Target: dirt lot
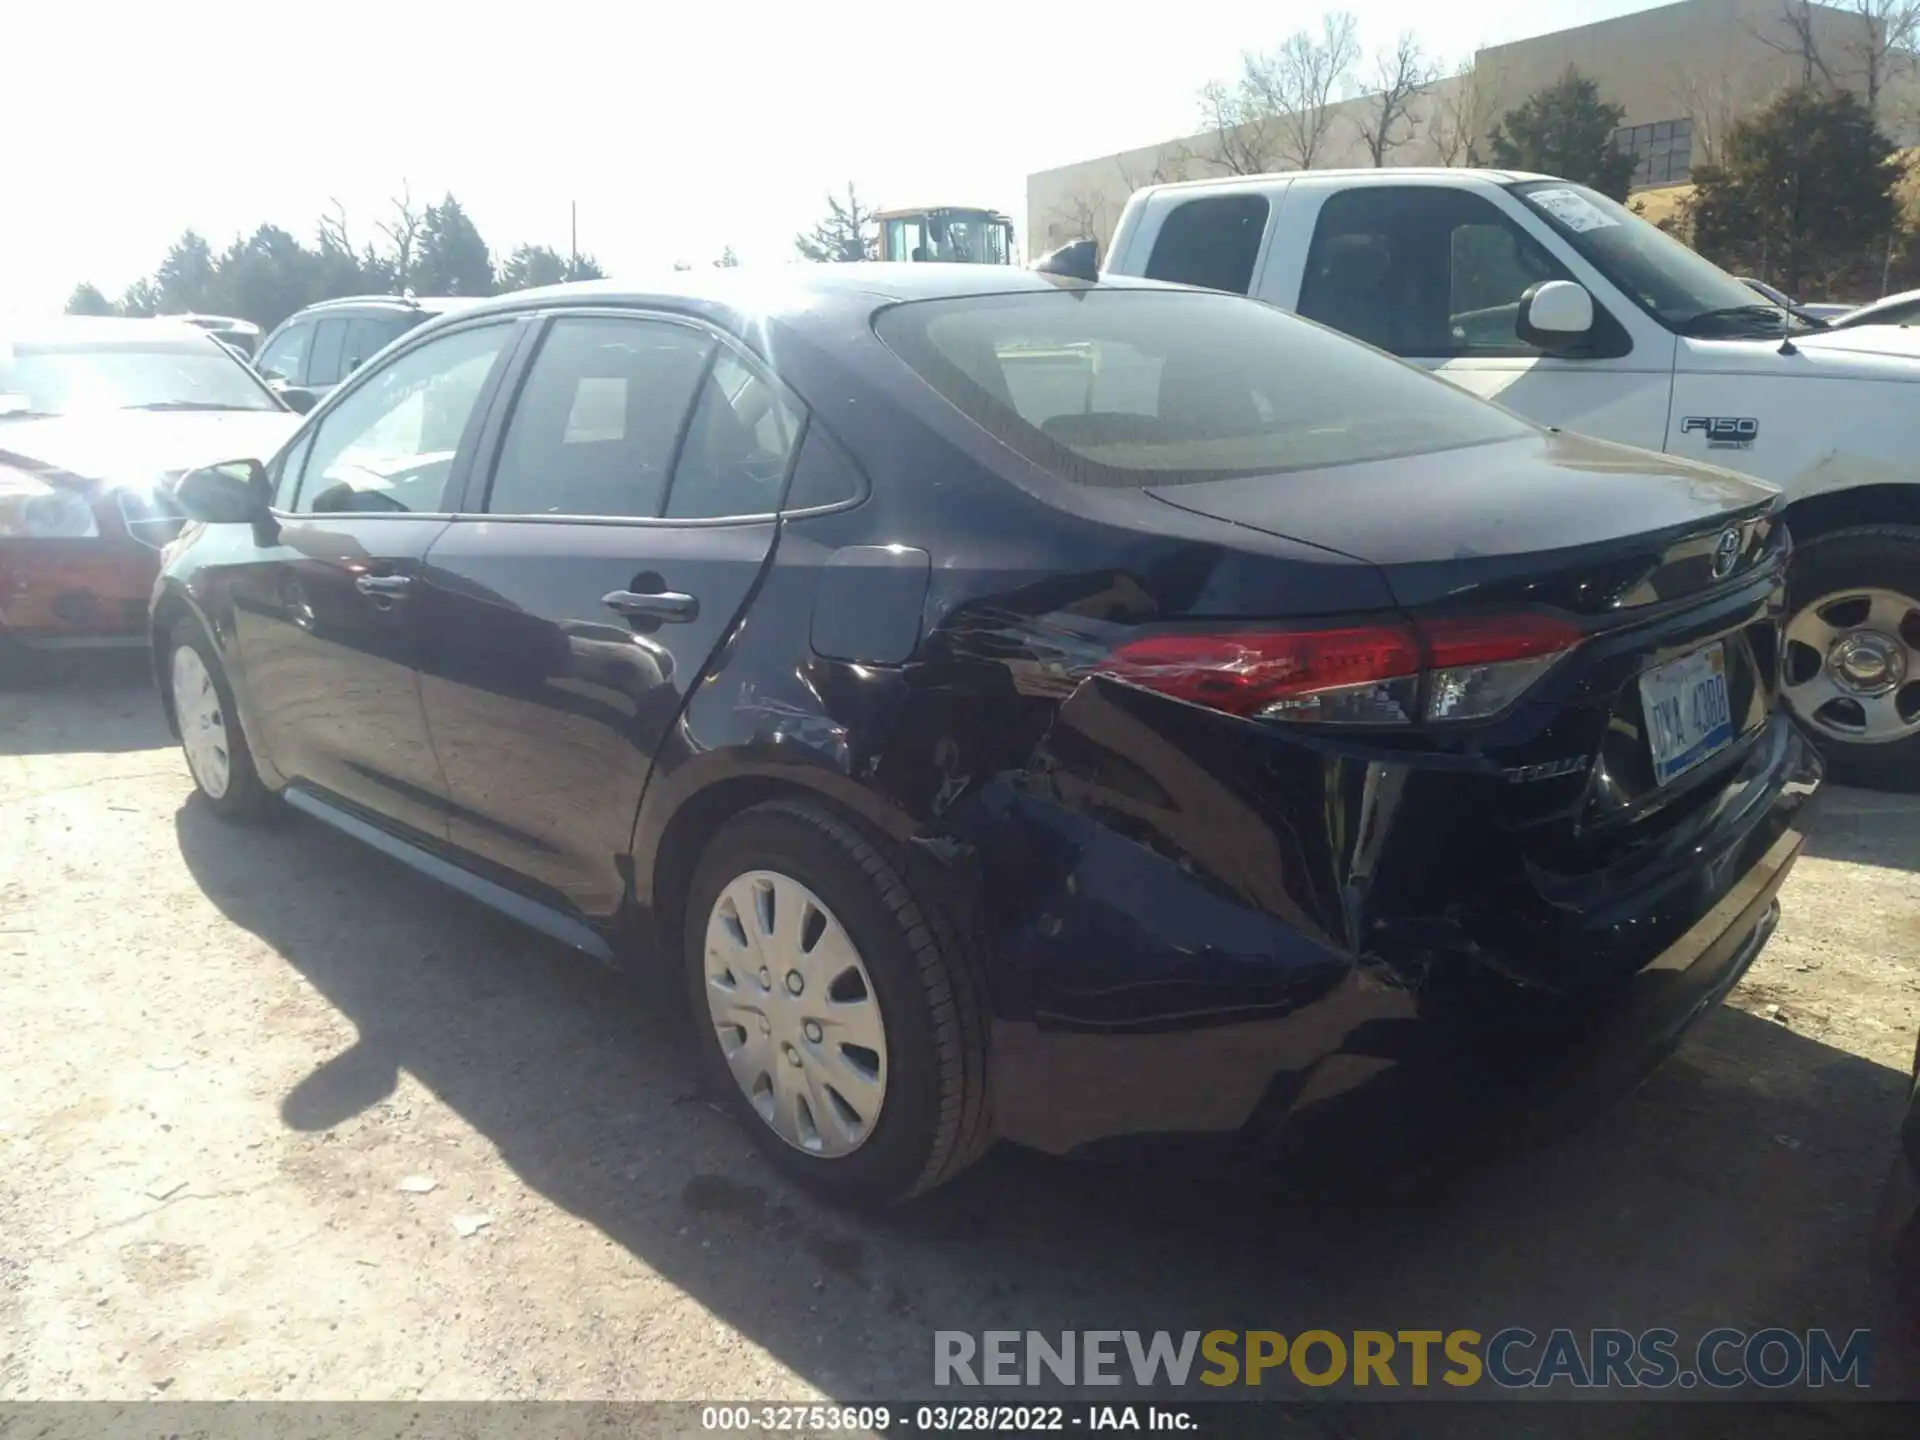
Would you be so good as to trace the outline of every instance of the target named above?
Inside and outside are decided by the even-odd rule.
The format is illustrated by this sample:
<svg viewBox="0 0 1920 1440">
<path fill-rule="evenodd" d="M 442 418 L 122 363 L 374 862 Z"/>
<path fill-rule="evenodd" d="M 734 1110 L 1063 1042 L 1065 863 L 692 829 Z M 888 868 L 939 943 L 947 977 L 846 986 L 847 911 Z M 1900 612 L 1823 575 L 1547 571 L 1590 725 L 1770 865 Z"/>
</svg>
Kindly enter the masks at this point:
<svg viewBox="0 0 1920 1440">
<path fill-rule="evenodd" d="M 1268 1200 L 1246 1177 L 1194 1168 L 1123 1171 L 1001 1153 L 948 1194 L 884 1225 L 827 1212 L 779 1183 L 738 1131 L 691 1091 L 681 1038 L 644 995 L 308 821 L 233 832 L 196 805 L 139 666 L 88 663 L 13 682 L 0 704 L 0 1398 L 893 1397 L 929 1393 L 933 1328 L 1233 1328 L 1668 1325 L 1693 1336 L 1714 1325 L 1871 1325 L 1869 1228 L 1920 1016 L 1920 800 L 1830 791 L 1820 834 L 1790 883 L 1781 930 L 1741 991 L 1631 1100 L 1578 1139 L 1474 1177 L 1444 1208 L 1304 1214 Z M 1905 1384 L 1912 1361 L 1882 1344 L 1878 1389 Z"/>
</svg>

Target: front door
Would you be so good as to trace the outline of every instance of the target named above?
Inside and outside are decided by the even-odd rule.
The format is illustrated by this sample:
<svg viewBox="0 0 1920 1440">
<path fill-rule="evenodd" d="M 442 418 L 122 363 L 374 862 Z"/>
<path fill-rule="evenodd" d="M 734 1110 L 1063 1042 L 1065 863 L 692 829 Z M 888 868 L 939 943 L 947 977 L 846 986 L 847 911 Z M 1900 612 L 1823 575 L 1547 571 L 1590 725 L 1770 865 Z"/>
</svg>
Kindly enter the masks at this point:
<svg viewBox="0 0 1920 1440">
<path fill-rule="evenodd" d="M 413 592 L 428 548 L 448 523 L 448 489 L 457 481 L 486 388 L 518 332 L 511 321 L 501 321 L 434 336 L 365 376 L 312 423 L 278 461 L 279 538 L 235 583 L 235 623 L 257 742 L 278 774 L 429 838 L 445 838 L 445 785 L 429 742 L 418 690 L 419 631 Z"/>
<path fill-rule="evenodd" d="M 541 898 L 598 921 L 613 917 L 625 895 L 624 858 L 653 755 L 715 651 L 741 614 L 774 548 L 780 496 L 801 412 L 747 355 L 707 328 L 666 316 L 570 313 L 549 319 L 501 431 L 492 474 L 472 477 L 463 514 L 431 546 L 418 602 L 427 645 L 422 691 L 430 730 L 450 783 L 452 843 L 528 882 Z"/>
<path fill-rule="evenodd" d="M 1674 337 L 1637 312 L 1613 314 L 1596 294 L 1596 322 L 1586 346 L 1564 355 L 1549 355 L 1520 338 L 1515 327 L 1522 295 L 1533 283 L 1577 279 L 1518 214 L 1511 214 L 1492 198 L 1452 185 L 1335 183 L 1307 177 L 1295 182 L 1287 197 L 1289 219 L 1304 224 L 1312 216 L 1312 236 L 1298 276 L 1297 312 L 1429 369 L 1534 421 L 1658 450 L 1664 442 L 1674 359 Z"/>
</svg>

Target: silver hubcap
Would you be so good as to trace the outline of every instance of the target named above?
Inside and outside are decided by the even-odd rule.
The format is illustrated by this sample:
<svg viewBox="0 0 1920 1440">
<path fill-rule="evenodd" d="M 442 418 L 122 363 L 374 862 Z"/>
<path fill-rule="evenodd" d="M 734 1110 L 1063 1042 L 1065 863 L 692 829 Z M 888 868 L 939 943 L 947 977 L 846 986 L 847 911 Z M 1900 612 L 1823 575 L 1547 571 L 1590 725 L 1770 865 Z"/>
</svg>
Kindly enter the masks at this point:
<svg viewBox="0 0 1920 1440">
<path fill-rule="evenodd" d="M 766 1124 L 787 1143 L 810 1154 L 833 1158 L 853 1152 L 870 1136 L 885 1102 L 888 1063 L 884 1027 L 873 984 L 851 939 L 819 897 L 793 878 L 767 870 L 740 874 L 722 890 L 709 915 L 705 941 L 705 994 L 719 1045 L 737 1085 Z"/>
<path fill-rule="evenodd" d="M 188 766 L 198 786 L 213 800 L 223 798 L 230 782 L 231 766 L 224 712 L 213 679 L 195 648 L 183 644 L 174 650 L 171 672 L 173 702 Z"/>
<path fill-rule="evenodd" d="M 1784 690 L 1797 715 L 1820 734 L 1857 744 L 1880 744 L 1920 734 L 1920 602 L 1891 590 L 1871 588 L 1833 592 L 1800 609 L 1787 624 Z"/>
</svg>

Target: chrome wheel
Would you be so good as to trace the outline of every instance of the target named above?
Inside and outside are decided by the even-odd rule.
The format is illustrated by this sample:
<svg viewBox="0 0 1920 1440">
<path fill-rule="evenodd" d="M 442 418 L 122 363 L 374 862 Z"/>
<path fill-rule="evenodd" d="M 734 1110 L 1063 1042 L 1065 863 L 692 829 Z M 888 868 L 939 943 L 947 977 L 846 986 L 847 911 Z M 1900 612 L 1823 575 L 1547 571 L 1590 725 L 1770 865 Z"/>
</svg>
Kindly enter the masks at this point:
<svg viewBox="0 0 1920 1440">
<path fill-rule="evenodd" d="M 1787 622 L 1783 690 L 1798 717 L 1823 737 L 1854 744 L 1883 744 L 1920 734 L 1920 601 L 1886 588 L 1862 588 L 1832 592 L 1803 607 Z"/>
<path fill-rule="evenodd" d="M 763 1121 L 791 1147 L 830 1159 L 856 1151 L 872 1134 L 885 1102 L 888 1068 L 885 1030 L 873 983 L 850 937 L 821 899 L 800 882 L 774 871 L 754 870 L 737 876 L 721 890 L 706 922 L 704 992 L 721 1051 L 736 1083 Z"/>
<path fill-rule="evenodd" d="M 171 684 L 175 713 L 187 762 L 198 787 L 210 798 L 218 801 L 226 794 L 231 778 L 231 761 L 224 708 L 210 672 L 195 647 L 183 644 L 175 648 L 171 669 Z"/>
</svg>

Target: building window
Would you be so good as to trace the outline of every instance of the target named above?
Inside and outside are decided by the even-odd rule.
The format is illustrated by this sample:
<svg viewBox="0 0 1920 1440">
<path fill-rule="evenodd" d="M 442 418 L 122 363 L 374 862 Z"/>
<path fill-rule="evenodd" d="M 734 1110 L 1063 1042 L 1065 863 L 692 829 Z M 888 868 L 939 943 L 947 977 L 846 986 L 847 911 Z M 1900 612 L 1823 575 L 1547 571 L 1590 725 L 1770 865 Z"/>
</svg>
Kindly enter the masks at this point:
<svg viewBox="0 0 1920 1440">
<path fill-rule="evenodd" d="M 1690 120 L 1681 119 L 1621 128 L 1614 132 L 1615 146 L 1635 158 L 1636 166 L 1631 182 L 1633 188 L 1664 186 L 1686 183 L 1690 175 L 1692 125 Z"/>
</svg>

